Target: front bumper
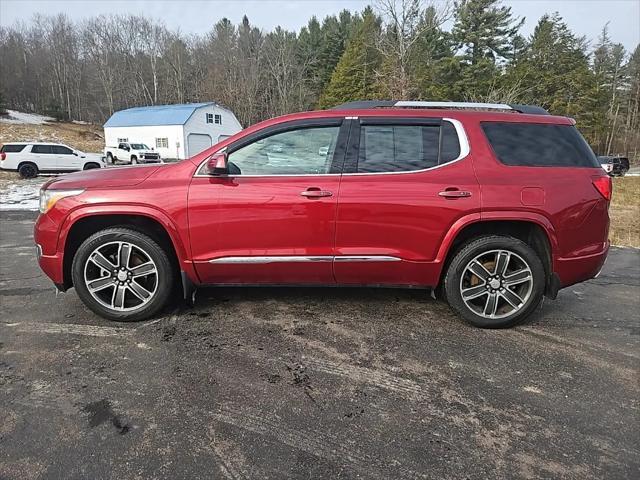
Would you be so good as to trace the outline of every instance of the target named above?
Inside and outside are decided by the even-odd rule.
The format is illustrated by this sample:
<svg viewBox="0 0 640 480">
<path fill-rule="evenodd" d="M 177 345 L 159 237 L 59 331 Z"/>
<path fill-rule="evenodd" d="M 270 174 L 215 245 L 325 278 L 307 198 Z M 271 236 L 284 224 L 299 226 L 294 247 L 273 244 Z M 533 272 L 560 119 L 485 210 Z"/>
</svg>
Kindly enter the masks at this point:
<svg viewBox="0 0 640 480">
<path fill-rule="evenodd" d="M 45 213 L 38 216 L 34 228 L 34 240 L 36 244 L 36 252 L 39 265 L 43 271 L 53 282 L 60 290 L 64 290 L 64 274 L 63 253 L 57 251 L 58 230 L 57 225 Z"/>
</svg>

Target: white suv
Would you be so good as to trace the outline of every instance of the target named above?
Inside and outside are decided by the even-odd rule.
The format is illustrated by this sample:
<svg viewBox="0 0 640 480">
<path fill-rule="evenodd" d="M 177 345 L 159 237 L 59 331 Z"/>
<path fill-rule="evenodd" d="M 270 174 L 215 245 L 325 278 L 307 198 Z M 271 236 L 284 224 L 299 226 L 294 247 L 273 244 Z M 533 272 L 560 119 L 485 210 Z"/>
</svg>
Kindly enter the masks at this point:
<svg viewBox="0 0 640 480">
<path fill-rule="evenodd" d="M 36 176 L 40 173 L 64 172 L 102 168 L 106 166 L 104 159 L 100 154 L 85 153 L 63 144 L 32 142 L 17 142 L 15 143 L 5 143 L 0 149 L 0 169 L 18 171 L 23 178 L 31 178 Z"/>
</svg>

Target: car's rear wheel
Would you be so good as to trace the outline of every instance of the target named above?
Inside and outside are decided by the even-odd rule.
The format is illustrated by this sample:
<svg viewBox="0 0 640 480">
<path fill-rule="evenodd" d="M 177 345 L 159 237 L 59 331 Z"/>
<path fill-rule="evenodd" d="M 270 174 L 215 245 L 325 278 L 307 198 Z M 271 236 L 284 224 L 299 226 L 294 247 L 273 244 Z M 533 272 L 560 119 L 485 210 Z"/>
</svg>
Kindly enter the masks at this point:
<svg viewBox="0 0 640 480">
<path fill-rule="evenodd" d="M 484 328 L 503 328 L 512 326 L 526 319 L 539 305 L 543 297 L 545 285 L 545 271 L 541 260 L 535 251 L 521 240 L 506 236 L 485 236 L 472 241 L 465 246 L 455 255 L 448 268 L 444 283 L 446 298 L 452 308 L 471 324 Z"/>
<path fill-rule="evenodd" d="M 80 298 L 92 311 L 105 318 L 118 321 L 133 321 L 145 319 L 157 313 L 166 303 L 172 291 L 174 280 L 174 275 L 169 258 L 163 248 L 151 238 L 137 231 L 126 228 L 116 227 L 99 231 L 84 241 L 75 254 L 72 265 L 72 277 L 74 286 Z"/>
<path fill-rule="evenodd" d="M 22 178 L 33 178 L 37 176 L 39 171 L 37 166 L 34 163 L 29 162 L 23 163 L 17 168 L 19 173 Z"/>
</svg>

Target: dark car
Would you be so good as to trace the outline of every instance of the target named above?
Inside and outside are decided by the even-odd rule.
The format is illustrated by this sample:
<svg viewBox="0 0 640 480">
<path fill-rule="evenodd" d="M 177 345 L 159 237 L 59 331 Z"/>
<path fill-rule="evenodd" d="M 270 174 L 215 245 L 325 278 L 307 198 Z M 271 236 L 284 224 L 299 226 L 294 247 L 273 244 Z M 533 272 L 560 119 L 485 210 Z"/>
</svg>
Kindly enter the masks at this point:
<svg viewBox="0 0 640 480">
<path fill-rule="evenodd" d="M 630 167 L 628 158 L 621 156 L 598 156 L 598 159 L 604 170 L 611 176 L 624 176 L 628 171 Z"/>
<path fill-rule="evenodd" d="M 101 316 L 114 320 L 139 320 L 156 314 L 171 297 L 170 290 L 180 285 L 187 299 L 197 287 L 227 285 L 330 285 L 440 288 L 450 305 L 467 321 L 481 327 L 507 327 L 523 320 L 537 308 L 545 295 L 554 299 L 559 289 L 595 277 L 607 258 L 611 182 L 570 118 L 552 116 L 538 107 L 430 102 L 374 102 L 351 103 L 333 110 L 291 114 L 255 125 L 187 160 L 172 165 L 151 165 L 76 174 L 49 181 L 41 190 L 41 214 L 34 229 L 40 265 L 61 291 L 73 286 L 86 305 Z"/>
</svg>

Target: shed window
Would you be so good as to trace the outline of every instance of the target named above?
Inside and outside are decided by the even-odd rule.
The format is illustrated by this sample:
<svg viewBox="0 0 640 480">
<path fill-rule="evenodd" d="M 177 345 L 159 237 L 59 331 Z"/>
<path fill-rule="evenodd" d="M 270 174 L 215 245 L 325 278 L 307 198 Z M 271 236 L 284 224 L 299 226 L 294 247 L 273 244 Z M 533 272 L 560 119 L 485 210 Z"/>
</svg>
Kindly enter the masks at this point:
<svg viewBox="0 0 640 480">
<path fill-rule="evenodd" d="M 156 138 L 156 148 L 168 148 L 168 138 Z"/>
<path fill-rule="evenodd" d="M 118 138 L 117 141 L 117 143 L 128 143 L 128 138 Z"/>
<path fill-rule="evenodd" d="M 222 124 L 222 116 L 219 114 L 215 114 L 215 124 Z"/>
<path fill-rule="evenodd" d="M 209 123 L 214 123 L 214 115 L 211 113 L 207 113 L 206 116 L 206 123 L 211 124 Z"/>
</svg>

